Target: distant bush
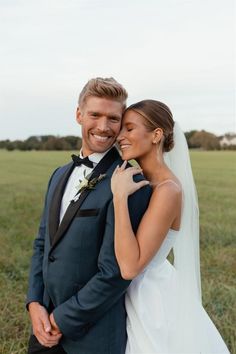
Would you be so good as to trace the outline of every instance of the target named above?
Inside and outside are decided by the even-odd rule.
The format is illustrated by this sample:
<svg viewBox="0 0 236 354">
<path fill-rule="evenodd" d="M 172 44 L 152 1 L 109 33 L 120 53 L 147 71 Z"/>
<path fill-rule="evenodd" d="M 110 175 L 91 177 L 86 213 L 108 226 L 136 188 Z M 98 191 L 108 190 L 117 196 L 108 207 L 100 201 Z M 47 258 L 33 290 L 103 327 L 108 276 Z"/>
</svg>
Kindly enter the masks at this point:
<svg viewBox="0 0 236 354">
<path fill-rule="evenodd" d="M 0 149 L 7 149 L 8 151 L 17 150 L 25 151 L 34 150 L 80 150 L 82 145 L 82 138 L 80 137 L 70 135 L 62 137 L 50 135 L 46 135 L 42 136 L 31 136 L 25 140 L 18 140 L 10 141 L 9 139 L 0 141 Z M 234 133 L 228 133 L 224 135 L 218 137 L 212 133 L 208 132 L 204 130 L 199 131 L 195 130 L 192 130 L 184 133 L 187 141 L 188 147 L 192 149 L 196 148 L 204 150 L 236 150 L 235 141 L 236 137 Z"/>
<path fill-rule="evenodd" d="M 184 133 L 186 138 L 187 142 L 189 148 L 194 148 L 197 147 L 192 144 L 190 139 L 191 139 L 193 135 L 198 131 L 196 130 L 192 130 L 188 132 L 186 132 Z"/>
<path fill-rule="evenodd" d="M 47 135 L 45 136 L 32 136 L 24 140 L 18 140 L 10 141 L 9 139 L 0 141 L 0 149 L 5 149 L 9 151 L 18 150 L 24 151 L 37 150 L 77 150 L 81 148 L 82 144 L 82 140 L 80 137 L 72 136 L 58 137 L 51 135 Z"/>
<path fill-rule="evenodd" d="M 190 144 L 194 147 L 197 148 L 201 148 L 205 150 L 219 150 L 220 148 L 220 144 L 218 139 L 217 136 L 211 133 L 210 133 L 203 130 L 201 131 L 197 131 L 193 134 L 189 140 Z"/>
</svg>

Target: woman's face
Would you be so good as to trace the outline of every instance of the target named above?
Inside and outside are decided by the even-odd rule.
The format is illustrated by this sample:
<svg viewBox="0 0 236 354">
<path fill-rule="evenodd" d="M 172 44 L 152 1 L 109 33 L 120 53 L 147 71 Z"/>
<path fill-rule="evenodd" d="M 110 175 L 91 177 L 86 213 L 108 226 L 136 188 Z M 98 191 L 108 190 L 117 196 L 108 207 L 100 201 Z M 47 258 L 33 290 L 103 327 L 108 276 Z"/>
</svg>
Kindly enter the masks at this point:
<svg viewBox="0 0 236 354">
<path fill-rule="evenodd" d="M 119 143 L 122 154 L 122 159 L 124 160 L 137 159 L 141 158 L 153 149 L 153 139 L 154 135 L 153 132 L 149 132 L 144 124 L 144 119 L 141 115 L 134 111 L 128 110 L 124 115 L 122 122 L 122 127 L 120 133 L 117 138 L 118 143 Z"/>
</svg>

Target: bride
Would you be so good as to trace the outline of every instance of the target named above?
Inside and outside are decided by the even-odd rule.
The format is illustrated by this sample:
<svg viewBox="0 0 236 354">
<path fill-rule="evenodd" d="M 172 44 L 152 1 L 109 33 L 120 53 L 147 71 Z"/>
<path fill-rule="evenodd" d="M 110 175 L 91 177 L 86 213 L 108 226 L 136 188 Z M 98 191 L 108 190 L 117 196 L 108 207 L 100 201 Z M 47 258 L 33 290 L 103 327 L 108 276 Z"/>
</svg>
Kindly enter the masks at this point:
<svg viewBox="0 0 236 354">
<path fill-rule="evenodd" d="M 133 279 L 126 295 L 127 325 L 127 332 L 128 336 L 126 354 L 196 354 L 225 354 L 229 352 L 221 336 L 202 306 L 201 299 L 199 248 L 198 204 L 186 141 L 184 135 L 178 125 L 173 119 L 170 109 L 164 104 L 158 101 L 150 100 L 145 100 L 130 106 L 125 112 L 120 133 L 117 139 L 125 161 L 121 167 L 117 167 L 113 174 L 111 184 L 113 195 L 115 219 L 115 252 L 123 279 Z M 150 184 L 153 190 L 148 208 L 140 224 L 136 236 L 133 232 L 128 211 L 128 196 L 146 184 Z M 148 180 L 134 183 L 133 176 L 141 171 Z M 136 159 L 141 168 L 125 166 L 130 159 Z M 173 248 L 174 260 L 173 265 L 166 259 Z"/>
</svg>

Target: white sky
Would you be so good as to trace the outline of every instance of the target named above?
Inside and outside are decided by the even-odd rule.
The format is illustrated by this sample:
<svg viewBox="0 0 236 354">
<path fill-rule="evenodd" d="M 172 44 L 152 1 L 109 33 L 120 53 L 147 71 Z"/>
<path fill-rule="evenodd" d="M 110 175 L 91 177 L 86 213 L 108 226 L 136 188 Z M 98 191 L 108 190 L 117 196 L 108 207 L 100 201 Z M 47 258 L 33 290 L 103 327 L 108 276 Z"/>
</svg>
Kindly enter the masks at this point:
<svg viewBox="0 0 236 354">
<path fill-rule="evenodd" d="M 203 129 L 219 134 L 236 130 L 235 113 L 235 55 L 234 51 L 235 31 L 234 25 L 235 17 L 234 0 L 47 0 L 0 0 L 0 139 L 23 139 L 33 135 L 80 135 L 80 130 L 74 119 L 78 94 L 88 79 L 97 76 L 107 77 L 113 76 L 125 86 L 129 93 L 129 104 L 142 99 L 149 98 L 161 100 L 169 106 L 184 130 Z"/>
</svg>

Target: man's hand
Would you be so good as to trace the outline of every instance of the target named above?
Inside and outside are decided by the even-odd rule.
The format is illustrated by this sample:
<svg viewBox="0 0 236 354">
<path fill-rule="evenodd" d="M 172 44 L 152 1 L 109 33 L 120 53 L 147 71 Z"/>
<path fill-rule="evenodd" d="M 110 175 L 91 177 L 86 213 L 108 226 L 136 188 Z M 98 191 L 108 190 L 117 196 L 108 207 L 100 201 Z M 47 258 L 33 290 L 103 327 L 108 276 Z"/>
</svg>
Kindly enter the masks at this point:
<svg viewBox="0 0 236 354">
<path fill-rule="evenodd" d="M 57 345 L 62 335 L 59 331 L 55 332 L 51 323 L 50 322 L 48 313 L 44 307 L 42 306 L 37 302 L 33 302 L 29 304 L 29 311 L 33 328 L 33 332 L 35 336 L 36 336 L 38 340 L 43 346 L 50 347 Z"/>
<path fill-rule="evenodd" d="M 52 327 L 51 332 L 54 336 L 55 335 L 61 334 L 60 330 L 56 323 L 52 312 L 49 317 L 49 318 L 51 325 L 51 329 Z"/>
</svg>

